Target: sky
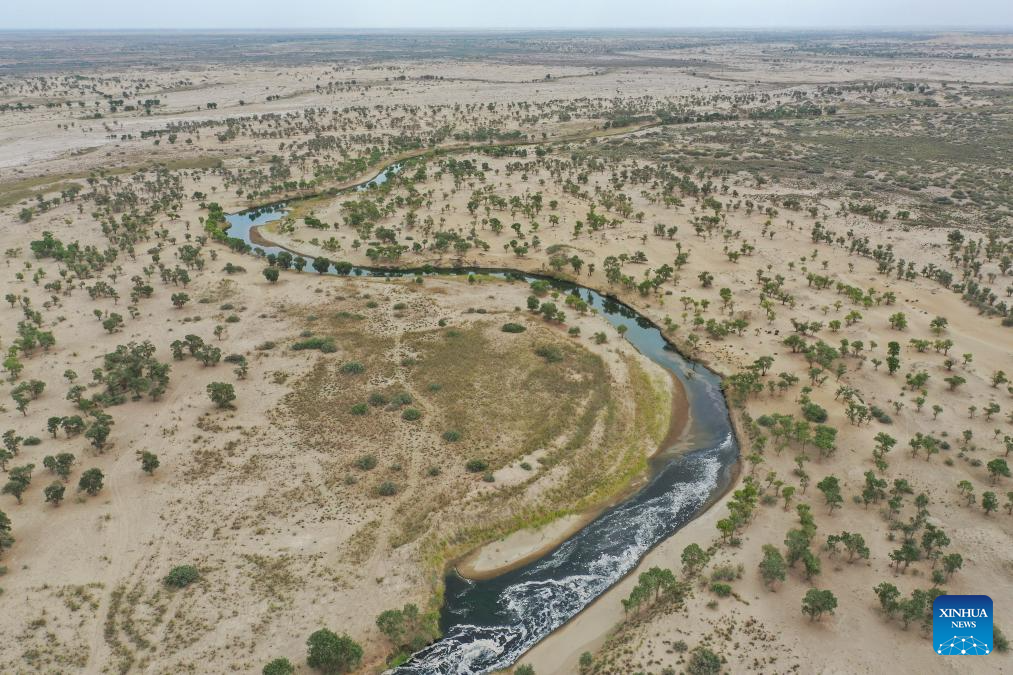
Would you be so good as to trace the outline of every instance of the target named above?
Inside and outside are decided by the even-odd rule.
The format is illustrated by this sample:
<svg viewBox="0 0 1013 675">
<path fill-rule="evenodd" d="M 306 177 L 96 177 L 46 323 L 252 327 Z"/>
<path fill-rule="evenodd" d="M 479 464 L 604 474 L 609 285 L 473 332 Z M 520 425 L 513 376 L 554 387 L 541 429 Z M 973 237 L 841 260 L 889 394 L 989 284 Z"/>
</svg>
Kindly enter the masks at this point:
<svg viewBox="0 0 1013 675">
<path fill-rule="evenodd" d="M 306 28 L 665 28 L 736 27 L 748 28 L 805 27 L 956 27 L 1013 28 L 1013 0 L 421 0 L 170 0 L 164 3 L 147 0 L 0 0 L 0 30 L 33 29 L 115 29 L 138 28 L 173 29 L 254 28 L 261 29 Z"/>
</svg>

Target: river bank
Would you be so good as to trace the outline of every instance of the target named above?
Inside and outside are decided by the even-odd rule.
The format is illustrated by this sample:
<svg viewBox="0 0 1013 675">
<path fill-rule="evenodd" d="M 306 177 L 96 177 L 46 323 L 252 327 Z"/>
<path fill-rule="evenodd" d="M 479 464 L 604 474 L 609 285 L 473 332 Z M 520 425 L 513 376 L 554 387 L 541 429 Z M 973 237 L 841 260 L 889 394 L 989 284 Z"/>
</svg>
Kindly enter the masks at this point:
<svg viewBox="0 0 1013 675">
<path fill-rule="evenodd" d="M 540 527 L 520 530 L 498 540 L 484 544 L 451 564 L 451 568 L 463 577 L 473 580 L 489 579 L 522 566 L 541 557 L 564 542 L 592 521 L 606 509 L 629 497 L 646 481 L 646 477 L 636 481 L 605 504 L 582 513 L 566 515 Z M 666 453 L 670 454 L 690 449 L 680 445 L 680 441 L 689 424 L 689 405 L 684 387 L 677 377 L 672 376 L 672 399 L 670 428 L 668 432 L 651 457 Z"/>
</svg>

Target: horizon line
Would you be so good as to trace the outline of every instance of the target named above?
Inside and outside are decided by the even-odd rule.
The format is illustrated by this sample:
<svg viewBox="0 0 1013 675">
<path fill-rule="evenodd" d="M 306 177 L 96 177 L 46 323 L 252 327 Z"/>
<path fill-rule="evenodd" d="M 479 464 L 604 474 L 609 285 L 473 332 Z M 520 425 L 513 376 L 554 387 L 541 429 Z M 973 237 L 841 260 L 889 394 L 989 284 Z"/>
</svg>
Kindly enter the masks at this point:
<svg viewBox="0 0 1013 675">
<path fill-rule="evenodd" d="M 864 30 L 875 31 L 889 30 L 910 31 L 934 30 L 938 31 L 1013 32 L 1013 24 L 991 26 L 974 24 L 877 24 L 861 25 L 847 24 L 835 25 L 803 24 L 795 25 L 775 24 L 765 25 L 748 25 L 650 26 L 637 25 L 623 26 L 358 26 L 289 26 L 285 27 L 245 26 L 161 27 L 145 26 L 93 27 L 0 27 L 0 33 L 33 32 L 115 32 L 119 31 L 128 32 L 150 31 L 177 32 L 197 31 L 206 32 L 226 32 L 249 31 L 272 33 L 299 32 L 329 32 L 350 31 L 373 32 L 451 31 L 456 32 L 473 31 L 488 32 L 531 31 L 600 31 L 604 32 L 627 31 L 657 32 L 674 31 L 748 31 L 752 30 L 773 31 L 809 30 L 814 31 Z"/>
</svg>

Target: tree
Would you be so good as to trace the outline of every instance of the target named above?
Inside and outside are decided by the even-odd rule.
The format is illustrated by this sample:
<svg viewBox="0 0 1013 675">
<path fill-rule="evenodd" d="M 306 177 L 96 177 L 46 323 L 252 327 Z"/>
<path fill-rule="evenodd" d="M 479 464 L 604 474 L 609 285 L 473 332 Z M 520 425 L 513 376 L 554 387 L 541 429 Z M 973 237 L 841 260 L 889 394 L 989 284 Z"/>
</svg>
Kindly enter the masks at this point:
<svg viewBox="0 0 1013 675">
<path fill-rule="evenodd" d="M 274 267 L 268 267 L 263 270 L 263 274 L 266 279 L 272 284 L 277 282 L 280 276 L 280 273 L 278 269 Z"/>
<path fill-rule="evenodd" d="M 839 480 L 833 475 L 826 477 L 817 484 L 817 488 L 824 494 L 826 503 L 829 507 L 829 512 L 832 513 L 835 508 L 843 504 L 843 497 L 840 490 Z"/>
<path fill-rule="evenodd" d="M 992 512 L 998 510 L 999 506 L 998 498 L 994 492 L 989 491 L 982 494 L 982 508 L 984 509 L 986 516 Z"/>
<path fill-rule="evenodd" d="M 888 615 L 892 615 L 897 610 L 897 601 L 900 596 L 900 592 L 894 585 L 887 582 L 882 582 L 873 589 L 878 598 L 882 608 Z"/>
<path fill-rule="evenodd" d="M 104 449 L 109 435 L 111 431 L 111 416 L 107 415 L 103 416 L 95 420 L 87 429 L 84 434 L 95 448 L 100 451 Z"/>
<path fill-rule="evenodd" d="M 262 675 L 292 675 L 295 671 L 294 667 L 287 658 L 282 657 L 273 660 L 263 667 Z"/>
<path fill-rule="evenodd" d="M 386 610 L 377 617 L 376 624 L 379 629 L 391 642 L 397 648 L 410 653 L 419 650 L 438 636 L 438 617 L 436 613 L 421 614 L 415 604 L 407 604 L 401 609 Z"/>
<path fill-rule="evenodd" d="M 12 494 L 17 500 L 18 504 L 22 504 L 22 496 L 29 486 L 31 482 L 31 474 L 35 467 L 34 463 L 11 468 L 8 478 L 8 482 L 4 486 L 2 490 L 2 494 Z"/>
<path fill-rule="evenodd" d="M 707 552 L 702 549 L 698 544 L 693 543 L 685 547 L 681 555 L 681 559 L 684 573 L 688 576 L 695 574 L 706 565 L 710 558 Z"/>
<path fill-rule="evenodd" d="M 103 486 L 104 475 L 100 469 L 96 468 L 86 470 L 81 476 L 78 485 L 78 490 L 86 492 L 89 496 L 95 496 L 102 490 Z"/>
<path fill-rule="evenodd" d="M 65 491 L 65 485 L 59 481 L 55 481 L 44 489 L 45 500 L 47 503 L 51 503 L 55 506 L 59 506 L 60 502 L 63 500 Z"/>
<path fill-rule="evenodd" d="M 838 603 L 836 598 L 831 591 L 812 588 L 807 591 L 802 603 L 802 612 L 810 617 L 810 621 L 820 618 L 822 614 L 828 612 L 832 614 L 836 608 Z"/>
<path fill-rule="evenodd" d="M 0 511 L 0 557 L 2 557 L 4 550 L 10 548 L 13 544 L 15 540 L 11 534 L 12 530 L 12 525 L 8 516 L 2 511 Z"/>
<path fill-rule="evenodd" d="M 111 313 L 107 318 L 102 321 L 102 326 L 107 332 L 111 334 L 118 331 L 123 326 L 123 317 L 117 313 Z"/>
<path fill-rule="evenodd" d="M 55 456 L 46 456 L 43 461 L 43 466 L 58 476 L 65 482 L 69 476 L 72 466 L 75 460 L 74 454 L 69 453 L 60 453 Z"/>
<path fill-rule="evenodd" d="M 232 384 L 219 382 L 213 382 L 207 385 L 207 391 L 210 398 L 218 408 L 233 408 L 232 403 L 236 398 L 235 390 Z"/>
<path fill-rule="evenodd" d="M 182 292 L 171 294 L 171 302 L 177 309 L 181 309 L 190 299 L 189 294 Z"/>
<path fill-rule="evenodd" d="M 363 655 L 363 650 L 356 642 L 346 635 L 339 636 L 325 628 L 312 633 L 307 641 L 308 654 L 307 661 L 309 666 L 329 675 L 347 672 L 357 668 Z"/>
<path fill-rule="evenodd" d="M 160 464 L 157 455 L 145 450 L 136 452 L 141 465 L 142 470 L 149 475 L 153 475 L 154 471 L 158 468 Z"/>
<path fill-rule="evenodd" d="M 795 486 L 784 486 L 781 491 L 781 496 L 784 500 L 784 510 L 787 511 L 790 506 L 791 500 L 795 492 Z"/>
<path fill-rule="evenodd" d="M 779 581 L 783 582 L 786 577 L 786 566 L 785 561 L 780 551 L 774 545 L 766 544 L 762 546 L 763 558 L 759 565 L 761 576 L 765 584 L 769 590 L 774 582 Z"/>
<path fill-rule="evenodd" d="M 951 553 L 943 557 L 942 560 L 943 567 L 948 579 L 954 573 L 962 567 L 963 559 L 959 553 Z"/>
<path fill-rule="evenodd" d="M 322 274 L 326 273 L 329 269 L 331 265 L 331 261 L 324 257 L 318 257 L 313 259 L 312 265 L 313 269 L 319 273 Z"/>
<path fill-rule="evenodd" d="M 893 313 L 889 318 L 889 323 L 894 330 L 903 330 L 908 326 L 905 314 L 901 312 Z"/>
<path fill-rule="evenodd" d="M 1000 477 L 1011 477 L 1011 471 L 1005 459 L 1001 458 L 997 458 L 988 462 L 987 469 L 992 479 L 992 484 L 996 484 Z"/>
</svg>

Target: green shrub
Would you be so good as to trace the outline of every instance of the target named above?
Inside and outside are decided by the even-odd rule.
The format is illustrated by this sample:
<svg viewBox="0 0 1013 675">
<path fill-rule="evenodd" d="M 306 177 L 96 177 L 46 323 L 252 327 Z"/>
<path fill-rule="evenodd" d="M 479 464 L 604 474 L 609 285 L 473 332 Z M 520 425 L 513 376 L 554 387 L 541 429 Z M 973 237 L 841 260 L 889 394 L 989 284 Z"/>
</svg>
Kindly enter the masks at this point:
<svg viewBox="0 0 1013 675">
<path fill-rule="evenodd" d="M 699 646 L 693 650 L 685 671 L 689 675 L 720 675 L 722 668 L 721 658 L 705 647 Z"/>
<path fill-rule="evenodd" d="M 350 411 L 353 415 L 360 416 L 366 415 L 368 411 L 368 405 L 365 403 L 359 403 L 352 406 Z"/>
<path fill-rule="evenodd" d="M 377 466 L 377 460 L 375 456 L 371 454 L 366 454 L 356 459 L 353 463 L 355 467 L 364 470 L 371 470 Z"/>
<path fill-rule="evenodd" d="M 265 665 L 262 671 L 262 675 L 292 675 L 295 671 L 293 665 L 289 662 L 287 658 L 278 658 Z"/>
<path fill-rule="evenodd" d="M 407 421 L 416 421 L 422 418 L 422 413 L 418 410 L 414 408 L 407 408 L 402 414 L 402 418 Z"/>
<path fill-rule="evenodd" d="M 332 338 L 326 337 L 311 337 L 294 343 L 291 348 L 296 351 L 307 350 L 318 350 L 325 353 L 333 353 L 337 349 Z"/>
<path fill-rule="evenodd" d="M 732 589 L 731 585 L 723 582 L 712 582 L 710 585 L 710 591 L 721 597 L 727 597 L 731 595 Z"/>
<path fill-rule="evenodd" d="M 200 576 L 197 568 L 191 565 L 182 565 L 174 567 L 164 579 L 164 583 L 168 586 L 179 588 L 183 588 L 198 580 Z"/>
<path fill-rule="evenodd" d="M 873 405 L 870 408 L 870 415 L 879 422 L 887 425 L 892 424 L 892 418 L 887 413 L 877 406 Z"/>
<path fill-rule="evenodd" d="M 347 672 L 353 670 L 359 666 L 364 651 L 356 642 L 346 635 L 339 636 L 327 629 L 322 629 L 312 633 L 307 642 L 307 665 L 328 675 Z"/>
<path fill-rule="evenodd" d="M 807 421 L 815 423 L 822 423 L 826 421 L 828 416 L 826 410 L 817 404 L 808 401 L 802 408 L 803 415 Z"/>
<path fill-rule="evenodd" d="M 466 464 L 466 469 L 468 472 L 475 473 L 483 472 L 487 470 L 489 465 L 487 461 L 483 459 L 471 459 Z"/>
<path fill-rule="evenodd" d="M 340 371 L 345 374 L 360 374 L 365 371 L 365 367 L 360 362 L 349 361 L 342 364 Z"/>
<path fill-rule="evenodd" d="M 526 327 L 520 324 L 516 323 L 507 323 L 502 326 L 502 332 L 513 333 L 521 333 L 525 331 Z"/>
<path fill-rule="evenodd" d="M 563 355 L 561 351 L 558 347 L 547 345 L 543 345 L 536 348 L 535 353 L 546 360 L 547 362 L 552 363 L 558 362 L 563 360 Z"/>
<path fill-rule="evenodd" d="M 384 481 L 377 487 L 377 494 L 381 496 L 393 496 L 397 494 L 399 490 L 398 485 L 391 481 Z"/>
<path fill-rule="evenodd" d="M 459 441 L 461 437 L 460 433 L 454 430 L 450 430 L 443 433 L 442 437 L 445 441 L 453 443 Z"/>
</svg>

